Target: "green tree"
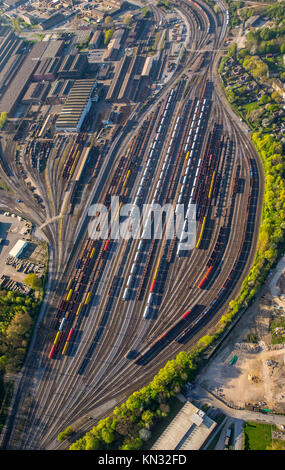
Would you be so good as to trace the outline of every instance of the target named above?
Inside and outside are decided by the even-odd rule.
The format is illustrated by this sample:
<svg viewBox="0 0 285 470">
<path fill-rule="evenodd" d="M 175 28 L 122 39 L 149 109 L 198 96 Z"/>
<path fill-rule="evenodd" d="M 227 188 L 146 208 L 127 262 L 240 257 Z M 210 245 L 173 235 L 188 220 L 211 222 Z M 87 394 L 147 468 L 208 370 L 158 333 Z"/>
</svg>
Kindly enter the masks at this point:
<svg viewBox="0 0 285 470">
<path fill-rule="evenodd" d="M 27 275 L 25 279 L 25 283 L 31 287 L 35 290 L 41 290 L 43 286 L 42 280 L 34 273 L 31 273 Z"/>
<path fill-rule="evenodd" d="M 105 31 L 104 40 L 104 44 L 107 45 L 108 45 L 110 41 L 112 38 L 114 31 L 114 29 L 112 28 L 110 29 L 109 29 Z"/>
<path fill-rule="evenodd" d="M 70 426 L 66 428 L 63 432 L 59 433 L 57 438 L 59 442 L 62 442 L 74 433 L 74 429 Z"/>
<path fill-rule="evenodd" d="M 3 128 L 5 123 L 6 123 L 7 119 L 7 112 L 1 112 L 0 115 L 0 131 Z"/>
<path fill-rule="evenodd" d="M 130 26 L 132 23 L 132 15 L 129 14 L 125 15 L 125 16 L 123 20 L 123 23 L 128 26 Z"/>
<path fill-rule="evenodd" d="M 114 440 L 114 434 L 111 430 L 106 428 L 107 429 L 103 429 L 101 434 L 102 436 L 102 440 L 107 444 L 111 444 Z"/>
</svg>

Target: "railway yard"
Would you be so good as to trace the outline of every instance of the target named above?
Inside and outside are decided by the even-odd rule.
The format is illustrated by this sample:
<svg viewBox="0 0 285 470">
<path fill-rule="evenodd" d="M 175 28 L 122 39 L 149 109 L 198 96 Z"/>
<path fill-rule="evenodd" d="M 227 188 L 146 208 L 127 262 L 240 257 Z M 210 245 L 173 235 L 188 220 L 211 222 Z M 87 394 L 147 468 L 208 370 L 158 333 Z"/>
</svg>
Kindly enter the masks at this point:
<svg viewBox="0 0 285 470">
<path fill-rule="evenodd" d="M 166 66 L 171 47 L 161 50 L 157 75 L 162 86 L 154 90 L 143 86 L 136 94 L 129 88 L 128 108 L 116 125 L 105 126 L 98 132 L 99 112 L 95 120 L 88 113 L 79 131 L 63 132 L 59 127 L 58 114 L 42 120 L 41 125 L 32 127 L 28 139 L 13 140 L 10 135 L 2 138 L 1 174 L 22 201 L 21 206 L 49 245 L 50 255 L 46 293 L 27 357 L 18 382 L 9 417 L 1 437 L 3 449 L 50 449 L 65 448 L 56 440 L 57 432 L 73 424 L 83 433 L 140 387 L 146 384 L 163 365 L 180 351 L 189 349 L 215 325 L 237 293 L 254 257 L 262 206 L 263 174 L 260 160 L 248 136 L 242 132 L 238 120 L 234 121 L 219 94 L 212 73 L 227 34 L 228 14 L 222 2 L 218 16 L 204 1 L 178 0 L 173 2 L 173 13 L 185 28 L 185 53 L 172 67 Z M 119 238 L 95 239 L 90 233 L 96 234 L 96 218 L 89 218 L 91 204 L 100 203 L 107 207 L 105 222 L 111 216 L 112 195 L 120 199 L 113 215 L 113 223 L 124 218 L 119 212 L 123 204 L 134 204 L 141 210 L 144 204 L 196 206 L 197 231 L 194 249 L 185 249 L 182 238 Z M 88 81 L 97 81 L 95 88 L 91 85 L 95 105 L 105 102 L 99 78 L 88 75 Z M 165 21 L 165 12 L 147 1 L 155 26 Z M 154 223 L 149 212 L 140 229 L 143 236 Z M 167 223 L 162 218 L 162 234 L 167 234 Z M 143 54 L 144 44 L 141 40 L 136 54 Z M 183 223 L 191 225 L 190 215 Z"/>
</svg>

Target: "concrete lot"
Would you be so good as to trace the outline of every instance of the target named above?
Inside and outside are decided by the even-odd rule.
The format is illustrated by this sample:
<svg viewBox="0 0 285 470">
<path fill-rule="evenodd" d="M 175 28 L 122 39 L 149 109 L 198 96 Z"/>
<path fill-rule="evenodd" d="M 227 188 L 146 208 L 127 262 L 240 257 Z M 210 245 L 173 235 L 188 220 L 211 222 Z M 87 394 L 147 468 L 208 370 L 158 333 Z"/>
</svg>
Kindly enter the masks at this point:
<svg viewBox="0 0 285 470">
<path fill-rule="evenodd" d="M 25 228 L 26 220 L 19 221 L 17 217 L 4 216 L 4 214 L 0 214 L 0 236 L 3 240 L 0 246 L 0 257 L 1 275 L 4 274 L 9 276 L 14 280 L 23 282 L 26 275 L 25 273 L 16 271 L 16 269 L 11 266 L 5 264 L 10 251 L 15 245 L 17 241 L 21 239 L 26 241 L 29 237 L 28 233 L 27 235 L 21 234 L 21 230 Z"/>
</svg>

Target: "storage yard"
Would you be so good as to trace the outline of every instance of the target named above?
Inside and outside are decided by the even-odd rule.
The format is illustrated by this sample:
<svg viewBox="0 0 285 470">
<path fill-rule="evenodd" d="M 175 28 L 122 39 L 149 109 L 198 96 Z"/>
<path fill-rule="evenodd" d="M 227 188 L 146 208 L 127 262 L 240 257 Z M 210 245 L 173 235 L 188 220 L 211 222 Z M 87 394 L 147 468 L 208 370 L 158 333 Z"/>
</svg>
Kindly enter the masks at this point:
<svg viewBox="0 0 285 470">
<path fill-rule="evenodd" d="M 32 224 L 21 217 L 9 212 L 0 213 L 0 224 L 1 250 L 0 254 L 1 260 L 1 269 L 0 278 L 1 288 L 5 289 L 16 290 L 20 292 L 28 293 L 31 288 L 24 284 L 26 276 L 30 273 L 36 273 L 39 278 L 44 276 L 46 269 L 47 256 L 46 249 L 38 244 L 38 242 L 31 234 L 32 228 Z"/>
<path fill-rule="evenodd" d="M 284 378 L 285 374 L 285 352 L 283 342 L 273 343 L 274 334 L 270 331 L 271 322 L 277 318 L 284 318 L 284 306 L 279 308 L 276 302 L 276 298 L 272 296 L 268 286 L 265 286 L 259 298 L 248 311 L 246 317 L 241 320 L 235 330 L 235 336 L 231 335 L 221 350 L 205 369 L 199 378 L 198 382 L 232 407 L 259 411 L 268 408 L 277 413 L 284 413 L 285 407 Z M 231 365 L 231 359 L 236 356 L 236 361 Z"/>
</svg>

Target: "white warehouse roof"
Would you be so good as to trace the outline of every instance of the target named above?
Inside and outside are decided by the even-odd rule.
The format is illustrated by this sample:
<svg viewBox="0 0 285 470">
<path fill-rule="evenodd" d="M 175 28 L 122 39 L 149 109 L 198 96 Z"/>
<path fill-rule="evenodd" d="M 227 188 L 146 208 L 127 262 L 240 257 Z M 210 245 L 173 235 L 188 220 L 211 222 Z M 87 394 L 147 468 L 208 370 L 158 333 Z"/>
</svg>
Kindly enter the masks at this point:
<svg viewBox="0 0 285 470">
<path fill-rule="evenodd" d="M 23 240 L 18 240 L 17 242 L 9 253 L 9 256 L 16 257 L 16 258 L 22 253 L 23 249 L 27 246 L 27 242 L 26 242 Z"/>
</svg>

